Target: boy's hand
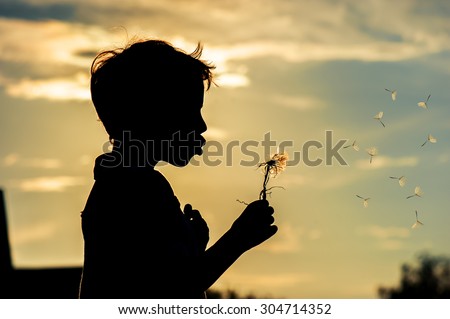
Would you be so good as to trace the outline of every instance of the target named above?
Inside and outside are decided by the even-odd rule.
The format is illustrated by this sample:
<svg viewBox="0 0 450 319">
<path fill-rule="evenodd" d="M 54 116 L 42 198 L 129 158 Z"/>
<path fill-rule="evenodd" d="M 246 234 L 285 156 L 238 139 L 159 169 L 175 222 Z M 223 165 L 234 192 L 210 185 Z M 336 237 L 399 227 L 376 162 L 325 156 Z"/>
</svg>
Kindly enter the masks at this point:
<svg viewBox="0 0 450 319">
<path fill-rule="evenodd" d="M 188 221 L 193 229 L 201 251 L 205 251 L 207 244 L 209 240 L 209 229 L 206 222 L 202 217 L 198 210 L 193 210 L 191 204 L 186 204 L 183 211 Z"/>
<path fill-rule="evenodd" d="M 273 225 L 274 219 L 273 215 L 274 211 L 273 207 L 269 206 L 268 200 L 258 200 L 249 204 L 246 208 L 233 224 L 229 232 L 229 234 L 237 247 L 236 247 L 239 251 L 244 252 L 260 244 L 274 235 L 277 231 L 277 226 Z"/>
</svg>

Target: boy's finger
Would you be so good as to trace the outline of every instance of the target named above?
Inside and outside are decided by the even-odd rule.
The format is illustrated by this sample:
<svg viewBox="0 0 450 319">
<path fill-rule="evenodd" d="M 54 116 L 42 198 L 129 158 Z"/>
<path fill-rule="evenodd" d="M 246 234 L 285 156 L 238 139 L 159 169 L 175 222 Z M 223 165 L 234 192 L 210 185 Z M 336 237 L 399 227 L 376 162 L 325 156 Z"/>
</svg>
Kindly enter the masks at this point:
<svg viewBox="0 0 450 319">
<path fill-rule="evenodd" d="M 199 211 L 197 210 L 192 210 L 191 213 L 191 218 L 195 220 L 198 220 L 203 219 Z"/>
<path fill-rule="evenodd" d="M 278 231 L 278 227 L 276 225 L 272 225 L 268 227 L 266 233 L 265 231 L 266 239 L 267 239 L 271 237 Z"/>
<path fill-rule="evenodd" d="M 191 218 L 192 218 L 192 206 L 190 204 L 186 204 L 184 207 L 184 210 L 183 211 L 186 216 L 186 217 Z"/>
<path fill-rule="evenodd" d="M 255 201 L 254 201 L 248 205 L 248 207 L 251 206 L 256 208 L 260 208 L 267 207 L 269 206 L 269 202 L 266 200 L 257 200 Z"/>
</svg>

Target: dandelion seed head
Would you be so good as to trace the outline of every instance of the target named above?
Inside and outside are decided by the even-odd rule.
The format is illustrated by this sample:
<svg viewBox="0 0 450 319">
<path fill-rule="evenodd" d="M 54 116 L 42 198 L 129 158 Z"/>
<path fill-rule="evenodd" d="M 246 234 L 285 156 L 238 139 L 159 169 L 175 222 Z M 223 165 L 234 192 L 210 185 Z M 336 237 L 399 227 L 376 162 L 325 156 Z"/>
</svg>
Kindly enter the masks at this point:
<svg viewBox="0 0 450 319">
<path fill-rule="evenodd" d="M 391 92 L 391 97 L 393 101 L 395 101 L 397 96 L 397 91 L 395 90 Z"/>
<path fill-rule="evenodd" d="M 363 200 L 363 205 L 366 209 L 369 205 L 368 200 L 369 202 L 370 198 L 365 198 L 359 195 L 357 195 L 355 196 Z"/>
<path fill-rule="evenodd" d="M 417 210 L 415 210 L 416 220 L 416 221 L 412 226 L 413 229 L 424 225 L 421 221 L 418 220 L 418 214 Z"/>
<path fill-rule="evenodd" d="M 430 134 L 428 136 L 428 141 L 430 141 L 432 143 L 436 143 L 437 141 L 437 139 Z"/>
<path fill-rule="evenodd" d="M 418 106 L 422 108 L 427 109 L 428 105 L 427 104 L 431 96 L 431 94 L 427 97 L 426 101 L 420 101 L 418 104 Z"/>
<path fill-rule="evenodd" d="M 382 112 L 380 112 L 374 116 L 374 119 L 378 120 L 382 119 L 382 118 L 384 114 L 384 112 L 380 111 Z"/>
<path fill-rule="evenodd" d="M 387 91 L 391 93 L 391 97 L 392 101 L 395 101 L 397 96 L 397 92 L 396 90 L 384 89 Z"/>
<path fill-rule="evenodd" d="M 287 166 L 288 156 L 286 153 L 275 153 L 271 158 L 271 159 L 263 163 L 259 164 L 259 167 L 261 167 L 264 173 L 268 171 L 271 176 L 274 177 L 278 175 L 280 173 L 285 170 L 286 166 Z"/>
<path fill-rule="evenodd" d="M 414 192 L 416 196 L 421 196 L 423 195 L 423 191 L 421 190 L 420 186 L 416 186 Z"/>
<path fill-rule="evenodd" d="M 369 148 L 366 150 L 369 155 L 372 156 L 376 156 L 378 153 L 378 149 L 376 147 L 372 147 L 370 148 Z"/>
<path fill-rule="evenodd" d="M 354 142 L 350 145 L 344 146 L 344 148 L 347 148 L 352 147 L 355 151 L 359 151 L 359 147 L 356 143 L 356 140 L 354 140 Z"/>
<path fill-rule="evenodd" d="M 412 226 L 411 228 L 414 229 L 419 227 L 423 225 L 424 224 L 419 221 L 416 221 Z"/>
<path fill-rule="evenodd" d="M 426 103 L 422 101 L 423 102 L 419 102 L 418 105 L 418 106 L 423 108 L 426 109 L 427 109 L 427 104 Z"/>
</svg>

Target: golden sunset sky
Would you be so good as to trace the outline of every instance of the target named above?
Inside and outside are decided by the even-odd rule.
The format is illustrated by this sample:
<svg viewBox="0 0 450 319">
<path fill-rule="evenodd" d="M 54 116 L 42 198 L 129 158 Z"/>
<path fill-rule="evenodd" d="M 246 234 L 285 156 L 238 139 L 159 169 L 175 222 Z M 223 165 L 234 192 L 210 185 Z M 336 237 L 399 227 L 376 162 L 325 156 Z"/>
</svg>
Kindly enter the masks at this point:
<svg viewBox="0 0 450 319">
<path fill-rule="evenodd" d="M 245 254 L 214 286 L 219 289 L 231 289 L 264 297 L 291 298 L 376 298 L 378 286 L 397 284 L 401 263 L 413 260 L 418 253 L 449 254 L 450 226 L 450 2 L 442 0 L 294 1 L 290 0 L 220 1 L 192 0 L 113 1 L 97 0 L 0 0 L 0 185 L 6 193 L 10 237 L 14 264 L 18 267 L 81 266 L 83 255 L 80 215 L 93 182 L 93 160 L 108 148 L 108 137 L 90 101 L 89 72 L 91 62 L 98 51 L 124 45 L 134 37 L 161 38 L 190 53 L 200 41 L 204 46 L 203 58 L 216 64 L 216 84 L 206 93 L 203 113 L 208 126 L 205 137 L 224 148 L 223 155 L 217 155 L 213 146 L 187 168 L 176 168 L 161 164 L 159 169 L 171 183 L 182 205 L 189 203 L 201 211 L 210 228 L 212 242 L 218 239 L 245 207 L 235 200 L 251 201 L 257 199 L 263 178 L 255 165 L 241 165 L 252 158 L 243 148 L 250 141 L 258 142 L 247 148 L 258 155 L 258 163 L 266 160 L 262 142 L 268 133 L 276 144 L 269 151 L 274 154 L 281 142 L 290 143 L 285 150 L 292 158 L 301 157 L 269 184 L 286 188 L 274 190 L 270 202 L 276 211 L 277 235 L 259 247 Z M 344 139 L 349 146 L 355 139 L 360 151 L 350 148 L 338 149 L 347 166 L 334 159 L 326 165 L 326 131 L 332 131 L 331 148 Z M 306 165 L 302 147 L 317 140 L 324 148 L 311 147 L 310 160 L 325 159 L 319 166 Z M 423 190 L 423 197 L 409 198 L 417 185 Z M 366 149 L 376 147 L 378 151 L 371 164 Z M 406 186 L 402 187 L 391 177 L 407 176 Z M 424 226 L 411 229 L 416 220 L 415 209 Z M 384 127 L 373 117 L 382 111 Z M 367 209 L 356 195 L 370 199 Z M 385 89 L 398 91 L 395 102 Z M 427 109 L 417 106 L 430 95 Z M 422 147 L 430 134 L 437 139 L 436 143 L 428 142 Z M 206 165 L 212 160 L 220 160 L 219 165 Z"/>
</svg>

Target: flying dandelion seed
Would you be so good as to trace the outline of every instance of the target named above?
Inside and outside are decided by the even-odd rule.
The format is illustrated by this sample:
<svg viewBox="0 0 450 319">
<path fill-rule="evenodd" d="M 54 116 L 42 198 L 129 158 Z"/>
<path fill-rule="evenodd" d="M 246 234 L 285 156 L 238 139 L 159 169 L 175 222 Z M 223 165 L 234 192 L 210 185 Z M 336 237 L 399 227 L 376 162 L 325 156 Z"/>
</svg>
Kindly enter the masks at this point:
<svg viewBox="0 0 450 319">
<path fill-rule="evenodd" d="M 372 163 L 372 161 L 373 157 L 378 155 L 378 151 L 376 147 L 372 147 L 366 150 L 367 152 L 370 156 L 370 163 Z"/>
<path fill-rule="evenodd" d="M 407 199 L 414 197 L 422 197 L 423 193 L 420 187 L 418 186 L 416 186 L 414 192 L 414 194 L 407 197 Z"/>
<path fill-rule="evenodd" d="M 366 209 L 369 205 L 368 200 L 369 202 L 370 198 L 365 198 L 359 195 L 357 195 L 355 196 L 363 200 L 363 205 Z"/>
<path fill-rule="evenodd" d="M 417 210 L 415 210 L 416 218 L 416 222 L 412 225 L 411 229 L 412 227 L 413 229 L 424 225 L 421 221 L 418 220 L 418 214 Z"/>
<path fill-rule="evenodd" d="M 288 157 L 286 153 L 277 153 L 272 156 L 270 160 L 260 164 L 257 166 L 262 168 L 264 175 L 263 188 L 260 193 L 260 199 L 266 200 L 268 192 L 271 188 L 268 189 L 267 187 L 270 177 L 276 177 L 280 173 L 286 168 L 287 164 Z"/>
<path fill-rule="evenodd" d="M 427 142 L 436 143 L 437 141 L 437 139 L 430 134 L 429 134 L 426 141 L 420 146 L 423 147 Z"/>
<path fill-rule="evenodd" d="M 352 147 L 355 151 L 359 151 L 359 147 L 356 143 L 356 139 L 351 145 L 344 146 L 343 148 L 347 148 Z"/>
<path fill-rule="evenodd" d="M 418 106 L 424 109 L 427 109 L 428 107 L 428 105 L 427 104 L 431 96 L 431 94 L 429 94 L 426 100 L 427 101 L 420 101 L 418 104 Z"/>
<path fill-rule="evenodd" d="M 384 128 L 385 126 L 385 125 L 381 120 L 383 116 L 384 113 L 382 112 L 380 112 L 373 117 L 374 119 L 379 121 L 383 126 Z"/>
<path fill-rule="evenodd" d="M 406 182 L 407 181 L 405 176 L 398 177 L 390 176 L 391 179 L 397 179 L 400 186 L 403 187 L 405 186 Z"/>
<path fill-rule="evenodd" d="M 395 90 L 384 89 L 387 91 L 391 93 L 391 97 L 392 101 L 395 101 L 397 96 L 397 91 Z"/>
</svg>

